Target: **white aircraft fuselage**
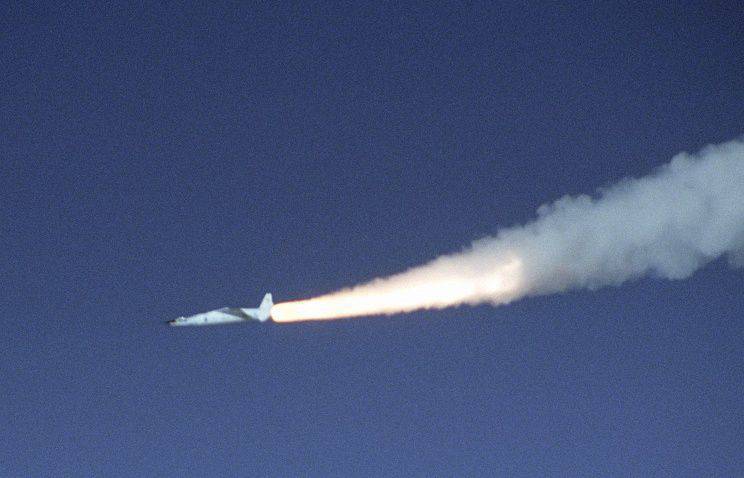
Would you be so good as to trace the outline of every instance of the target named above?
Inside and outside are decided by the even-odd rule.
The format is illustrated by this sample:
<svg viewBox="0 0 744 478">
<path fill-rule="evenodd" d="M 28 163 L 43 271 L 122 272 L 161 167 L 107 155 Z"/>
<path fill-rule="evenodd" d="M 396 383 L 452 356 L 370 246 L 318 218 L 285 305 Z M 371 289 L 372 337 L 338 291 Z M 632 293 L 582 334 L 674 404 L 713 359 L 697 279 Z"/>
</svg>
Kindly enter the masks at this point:
<svg viewBox="0 0 744 478">
<path fill-rule="evenodd" d="M 263 300 L 258 308 L 235 308 L 227 307 L 186 317 L 182 317 L 166 322 L 171 326 L 197 326 L 227 324 L 255 320 L 265 323 L 270 317 L 270 312 L 273 305 L 272 295 L 269 293 L 265 295 Z"/>
</svg>

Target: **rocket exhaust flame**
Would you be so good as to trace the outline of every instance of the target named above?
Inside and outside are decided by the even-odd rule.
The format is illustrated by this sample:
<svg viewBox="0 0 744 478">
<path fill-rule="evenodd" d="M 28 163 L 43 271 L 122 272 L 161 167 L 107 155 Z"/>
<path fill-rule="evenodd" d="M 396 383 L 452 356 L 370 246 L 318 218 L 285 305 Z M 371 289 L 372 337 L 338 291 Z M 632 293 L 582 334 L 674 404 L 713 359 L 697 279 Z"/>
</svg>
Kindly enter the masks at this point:
<svg viewBox="0 0 744 478">
<path fill-rule="evenodd" d="M 602 189 L 597 196 L 566 196 L 537 210 L 537 219 L 525 225 L 502 230 L 494 237 L 478 240 L 464 251 L 439 257 L 429 263 L 386 278 L 379 278 L 365 284 L 314 298 L 277 304 L 270 311 L 275 322 L 336 319 L 350 317 L 408 312 L 421 309 L 437 309 L 466 304 L 490 303 L 498 305 L 525 297 L 581 288 L 593 289 L 622 283 L 649 274 L 670 279 L 683 279 L 716 258 L 726 255 L 733 266 L 744 266 L 744 139 L 705 148 L 695 155 L 681 153 L 651 175 L 636 179 L 627 179 L 609 188 Z"/>
<path fill-rule="evenodd" d="M 471 267 L 462 267 L 449 257 L 443 257 L 427 265 L 384 279 L 378 279 L 364 285 L 311 299 L 277 304 L 271 310 L 273 320 L 280 322 L 327 319 L 406 312 L 421 309 L 439 309 L 466 303 L 478 303 L 484 295 L 503 302 L 507 302 L 518 288 L 521 263 L 516 259 L 512 259 L 501 265 L 492 266 L 491 270 L 478 271 Z"/>
</svg>

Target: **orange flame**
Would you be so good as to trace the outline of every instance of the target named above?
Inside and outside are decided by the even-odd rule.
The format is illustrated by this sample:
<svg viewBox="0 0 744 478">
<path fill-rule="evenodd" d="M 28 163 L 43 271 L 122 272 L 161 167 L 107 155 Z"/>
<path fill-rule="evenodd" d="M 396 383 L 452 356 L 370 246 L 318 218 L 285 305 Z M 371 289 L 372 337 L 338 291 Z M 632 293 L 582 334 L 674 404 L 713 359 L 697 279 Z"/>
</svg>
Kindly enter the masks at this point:
<svg viewBox="0 0 744 478">
<path fill-rule="evenodd" d="M 363 285 L 310 299 L 275 304 L 270 312 L 274 322 L 290 322 L 316 320 L 325 320 L 374 315 L 388 315 L 423 309 L 437 309 L 487 300 L 491 302 L 505 303 L 517 296 L 520 289 L 522 262 L 515 258 L 489 271 L 453 270 L 449 263 L 434 263 L 410 270 L 388 278 L 377 279 Z"/>
</svg>

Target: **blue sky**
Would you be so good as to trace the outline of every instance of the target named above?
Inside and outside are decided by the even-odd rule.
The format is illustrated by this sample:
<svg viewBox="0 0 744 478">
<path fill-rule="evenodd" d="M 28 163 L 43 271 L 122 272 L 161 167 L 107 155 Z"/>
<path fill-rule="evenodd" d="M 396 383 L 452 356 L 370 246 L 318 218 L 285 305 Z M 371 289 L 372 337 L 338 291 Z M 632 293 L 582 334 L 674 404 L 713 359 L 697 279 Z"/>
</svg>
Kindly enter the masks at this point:
<svg viewBox="0 0 744 478">
<path fill-rule="evenodd" d="M 420 264 L 500 229 L 533 219 L 538 206 L 566 194 L 590 193 L 623 177 L 644 175 L 677 153 L 741 136 L 744 122 L 744 14 L 734 6 L 693 1 L 681 7 L 621 3 L 549 6 L 533 3 L 304 4 L 60 5 L 38 2 L 28 6 L 4 5 L 0 22 L 0 319 L 1 317 L 0 474 L 10 476 L 734 476 L 743 474 L 744 378 L 742 273 L 719 260 L 685 281 L 640 280 L 621 287 L 528 299 L 500 308 L 482 306 L 377 318 L 294 325 L 271 324 L 176 330 L 162 326 L 163 320 L 227 305 L 255 306 L 267 289 L 279 300 L 308 297 Z"/>
</svg>

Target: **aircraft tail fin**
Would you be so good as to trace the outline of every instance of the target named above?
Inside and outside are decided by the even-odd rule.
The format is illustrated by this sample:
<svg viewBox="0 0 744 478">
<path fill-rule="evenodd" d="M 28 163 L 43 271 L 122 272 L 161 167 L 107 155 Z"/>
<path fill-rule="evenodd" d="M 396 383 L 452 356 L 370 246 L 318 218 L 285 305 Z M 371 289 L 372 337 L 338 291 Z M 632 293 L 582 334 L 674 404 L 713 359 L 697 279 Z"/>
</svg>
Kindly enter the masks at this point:
<svg viewBox="0 0 744 478">
<path fill-rule="evenodd" d="M 259 307 L 258 312 L 258 316 L 259 320 L 264 321 L 268 320 L 270 316 L 270 312 L 273 305 L 273 299 L 271 293 L 266 293 Z"/>
</svg>

